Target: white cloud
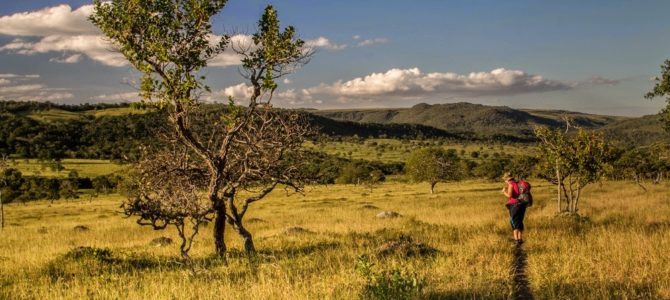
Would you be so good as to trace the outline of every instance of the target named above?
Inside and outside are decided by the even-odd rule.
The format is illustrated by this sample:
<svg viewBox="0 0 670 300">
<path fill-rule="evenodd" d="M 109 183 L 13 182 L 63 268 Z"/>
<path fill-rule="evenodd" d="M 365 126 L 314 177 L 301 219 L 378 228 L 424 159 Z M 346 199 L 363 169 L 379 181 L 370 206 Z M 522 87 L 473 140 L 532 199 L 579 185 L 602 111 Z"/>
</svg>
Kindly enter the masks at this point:
<svg viewBox="0 0 670 300">
<path fill-rule="evenodd" d="M 308 40 L 305 41 L 305 45 L 308 47 L 315 48 L 321 48 L 329 50 L 342 50 L 348 47 L 347 46 L 346 44 L 337 44 L 332 42 L 327 38 L 323 37 L 319 37 L 314 39 Z"/>
<path fill-rule="evenodd" d="M 286 79 L 283 79 L 283 83 L 287 85 L 291 84 L 292 82 L 293 81 L 288 78 L 284 78 Z"/>
<path fill-rule="evenodd" d="M 39 75 L 0 74 L 0 82 L 5 82 L 0 85 L 0 100 L 33 101 L 55 101 L 73 98 L 74 95 L 65 89 L 50 88 L 43 84 L 30 82 L 17 84 L 5 78 L 10 78 L 21 81 L 29 81 L 34 80 L 40 77 Z"/>
<path fill-rule="evenodd" d="M 68 4 L 63 4 L 58 6 L 46 8 L 37 11 L 17 13 L 12 15 L 0 17 L 0 34 L 15 36 L 23 36 L 44 37 L 54 35 L 85 35 L 98 34 L 99 30 L 87 20 L 88 16 L 93 12 L 93 5 L 85 5 L 73 11 Z"/>
<path fill-rule="evenodd" d="M 61 63 L 71 64 L 80 62 L 82 58 L 82 55 L 80 54 L 75 54 L 70 56 L 61 58 L 52 58 L 48 61 L 52 62 Z"/>
<path fill-rule="evenodd" d="M 389 42 L 390 41 L 386 38 L 375 38 L 371 39 L 367 39 L 362 41 L 357 44 L 358 47 L 363 47 L 370 46 L 378 44 L 384 44 Z"/>
<path fill-rule="evenodd" d="M 359 35 L 354 35 L 352 38 L 352 39 L 357 40 L 358 40 L 362 37 Z"/>
<path fill-rule="evenodd" d="M 229 97 L 232 97 L 235 102 L 240 103 L 247 100 L 251 97 L 253 93 L 253 89 L 251 86 L 244 83 L 241 83 L 236 85 L 227 87 L 223 89 L 213 92 L 204 99 L 208 101 L 227 102 Z"/>
<path fill-rule="evenodd" d="M 568 84 L 558 81 L 545 79 L 541 76 L 530 74 L 517 70 L 509 70 L 501 68 L 486 72 L 475 72 L 465 75 L 448 72 L 444 73 L 425 73 L 417 68 L 401 69 L 395 68 L 382 73 L 373 73 L 369 75 L 345 81 L 340 80 L 331 84 L 323 84 L 306 90 L 312 95 L 325 95 L 337 97 L 341 102 L 347 102 L 352 99 L 372 99 L 384 97 L 422 97 L 436 95 L 479 97 L 494 95 L 507 95 L 568 89 L 573 88 Z"/>
<path fill-rule="evenodd" d="M 21 75 L 8 73 L 4 73 L 6 74 L 0 74 L 0 78 L 10 78 L 29 79 L 33 79 L 40 78 L 40 75 L 36 74 Z"/>
<path fill-rule="evenodd" d="M 71 56 L 78 54 L 84 54 L 93 60 L 108 66 L 120 67 L 128 64 L 125 58 L 119 53 L 113 50 L 115 48 L 100 35 L 78 35 L 74 36 L 56 35 L 52 35 L 35 42 L 27 42 L 21 39 L 16 39 L 12 42 L 0 48 L 0 50 L 26 55 L 32 55 L 42 53 L 58 52 Z"/>
<path fill-rule="evenodd" d="M 620 83 L 620 80 L 617 80 L 605 78 L 599 75 L 595 76 L 594 76 L 589 80 L 586 82 L 592 85 L 609 85 L 611 86 L 616 85 Z"/>
<path fill-rule="evenodd" d="M 0 46 L 0 52 L 13 53 L 23 55 L 30 55 L 50 53 L 60 53 L 60 57 L 52 57 L 49 61 L 63 63 L 78 63 L 85 56 L 97 62 L 107 66 L 120 67 L 128 65 L 127 61 L 92 23 L 87 19 L 94 10 L 94 5 L 85 5 L 75 10 L 66 4 L 35 11 L 18 13 L 0 17 L 0 35 L 17 37 L 5 45 Z M 215 67 L 223 67 L 241 65 L 241 57 L 232 50 L 228 49 L 210 61 L 209 65 Z M 315 48 L 323 48 L 331 50 L 342 50 L 348 45 L 340 45 L 330 42 L 326 37 L 320 37 L 315 39 L 306 41 L 307 46 Z M 231 37 L 232 44 L 252 46 L 253 42 L 250 35 L 239 34 Z M 213 42 L 218 42 L 221 36 L 214 35 L 209 39 Z"/>
<path fill-rule="evenodd" d="M 122 92 L 124 93 L 107 94 L 103 94 L 90 98 L 93 100 L 99 102 L 132 102 L 139 101 L 140 99 L 138 92 Z"/>
<path fill-rule="evenodd" d="M 277 102 L 279 102 L 291 105 L 301 105 L 305 104 L 314 103 L 313 98 L 311 94 L 312 93 L 305 89 L 298 91 L 294 89 L 288 89 L 287 91 L 281 92 L 276 95 Z"/>
<path fill-rule="evenodd" d="M 82 60 L 82 54 L 93 60 L 106 65 L 118 67 L 127 65 L 125 58 L 119 53 L 114 51 L 114 47 L 105 39 L 101 33 L 88 19 L 94 8 L 94 5 L 86 5 L 74 10 L 66 4 L 35 11 L 18 13 L 7 16 L 0 17 L 0 34 L 19 37 L 0 47 L 0 51 L 25 55 L 30 55 L 54 52 L 61 53 L 64 58 L 51 58 L 51 62 L 76 63 Z"/>
</svg>

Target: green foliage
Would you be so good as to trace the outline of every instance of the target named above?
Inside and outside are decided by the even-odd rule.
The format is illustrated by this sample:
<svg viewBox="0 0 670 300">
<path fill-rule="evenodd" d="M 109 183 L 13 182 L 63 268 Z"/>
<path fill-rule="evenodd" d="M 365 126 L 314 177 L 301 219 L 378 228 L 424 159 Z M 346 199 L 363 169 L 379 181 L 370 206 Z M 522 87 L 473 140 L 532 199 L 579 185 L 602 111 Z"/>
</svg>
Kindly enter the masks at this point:
<svg viewBox="0 0 670 300">
<path fill-rule="evenodd" d="M 71 179 L 68 179 L 60 181 L 59 192 L 60 197 L 67 199 L 74 199 L 79 198 L 78 193 L 78 188 L 77 183 L 75 180 Z"/>
<path fill-rule="evenodd" d="M 347 163 L 341 170 L 340 174 L 335 183 L 344 184 L 362 184 L 366 183 L 371 180 L 371 172 L 375 171 L 374 167 L 367 163 L 362 161 L 355 161 Z"/>
<path fill-rule="evenodd" d="M 650 99 L 657 97 L 665 97 L 666 99 L 667 106 L 660 112 L 662 121 L 665 123 L 665 127 L 666 131 L 670 131 L 670 60 L 665 60 L 663 65 L 661 65 L 661 75 L 655 78 L 656 83 L 652 90 L 646 94 L 645 93 L 645 98 Z"/>
<path fill-rule="evenodd" d="M 26 177 L 18 170 L 13 168 L 9 168 L 4 170 L 0 177 L 0 188 L 3 194 L 3 202 L 9 203 L 17 200 L 23 202 L 42 199 L 53 200 L 60 198 L 61 187 L 64 181 L 70 181 L 53 178 L 33 177 L 35 176 Z M 72 184 L 68 184 L 68 189 L 77 188 Z M 75 181 L 74 185 L 78 184 Z"/>
<path fill-rule="evenodd" d="M 670 171 L 670 163 L 667 158 L 669 153 L 668 145 L 659 143 L 647 148 L 634 148 L 621 152 L 613 163 L 612 177 L 619 179 L 633 178 L 638 182 L 645 178 L 651 178 L 657 183 L 662 175 Z"/>
<path fill-rule="evenodd" d="M 613 159 L 613 152 L 609 144 L 599 134 L 579 128 L 576 134 L 569 137 L 560 130 L 554 130 L 544 127 L 538 127 L 535 132 L 540 142 L 538 148 L 542 161 L 542 169 L 546 170 L 547 179 L 553 183 L 559 185 L 564 191 L 568 206 L 568 212 L 576 213 L 581 190 L 587 185 L 599 180 L 611 171 L 611 163 Z"/>
<path fill-rule="evenodd" d="M 432 147 L 417 150 L 411 153 L 406 163 L 406 173 L 414 182 L 427 182 L 431 184 L 431 191 L 435 183 L 452 180 L 460 180 L 462 175 L 460 160 L 455 150 L 451 149 L 447 150 Z"/>
<path fill-rule="evenodd" d="M 258 97 L 263 91 L 274 91 L 277 87 L 275 79 L 292 70 L 285 70 L 286 67 L 294 67 L 296 63 L 299 63 L 305 54 L 304 43 L 301 39 L 296 38 L 295 29 L 291 26 L 287 27 L 281 32 L 279 21 L 276 10 L 269 4 L 265 9 L 261 18 L 258 22 L 258 30 L 252 37 L 255 49 L 250 51 L 250 53 L 246 53 L 248 49 L 243 49 L 244 45 L 233 45 L 233 49 L 244 55 L 241 66 L 249 72 L 246 77 L 250 78 L 254 87 L 258 86 L 260 89 L 254 91 L 254 97 Z"/>
<path fill-rule="evenodd" d="M 487 159 L 481 161 L 481 163 L 474 168 L 473 173 L 476 177 L 480 178 L 484 178 L 488 180 L 500 180 L 505 171 L 509 169 L 510 161 L 509 159 Z"/>
<path fill-rule="evenodd" d="M 361 298 L 366 299 L 392 300 L 399 299 L 416 299 L 420 296 L 425 284 L 424 280 L 418 277 L 417 273 L 409 272 L 396 268 L 379 272 L 373 270 L 374 264 L 370 262 L 366 256 L 361 256 L 357 258 L 356 269 L 359 274 L 365 278 L 366 283 L 361 292 Z"/>
<path fill-rule="evenodd" d="M 223 52 L 229 41 L 228 37 L 213 38 L 210 19 L 224 7 L 227 1 L 223 0 L 191 0 L 187 1 L 155 0 L 140 1 L 134 0 L 115 0 L 108 2 L 96 0 L 94 12 L 89 19 L 116 45 L 118 49 L 135 68 L 143 74 L 140 94 L 144 100 L 156 100 L 155 104 L 159 107 L 173 107 L 177 109 L 198 104 L 195 93 L 201 90 L 210 90 L 204 83 L 205 77 L 197 73 L 206 66 L 208 60 Z"/>
</svg>

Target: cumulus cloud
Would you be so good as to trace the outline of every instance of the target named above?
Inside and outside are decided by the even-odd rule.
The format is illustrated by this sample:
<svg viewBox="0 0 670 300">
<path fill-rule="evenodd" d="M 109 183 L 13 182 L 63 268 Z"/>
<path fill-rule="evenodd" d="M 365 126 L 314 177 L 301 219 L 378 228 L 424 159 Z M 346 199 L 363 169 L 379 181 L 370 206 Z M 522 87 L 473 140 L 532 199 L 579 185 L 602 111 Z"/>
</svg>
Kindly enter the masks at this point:
<svg viewBox="0 0 670 300">
<path fill-rule="evenodd" d="M 357 44 L 358 47 L 363 47 L 370 46 L 378 44 L 384 44 L 389 42 L 390 41 L 386 38 L 375 38 L 371 39 L 366 39 L 362 41 Z"/>
<path fill-rule="evenodd" d="M 106 65 L 118 67 L 128 64 L 125 59 L 120 53 L 115 51 L 113 46 L 106 40 L 98 29 L 88 21 L 88 17 L 93 11 L 93 5 L 86 5 L 74 10 L 67 4 L 43 9 L 38 11 L 17 13 L 12 15 L 0 17 L 0 34 L 19 37 L 9 43 L 0 47 L 0 51 L 25 55 L 31 55 L 55 52 L 63 54 L 61 58 L 53 58 L 49 61 L 64 63 L 76 63 L 82 60 L 82 54 L 93 60 Z"/>
<path fill-rule="evenodd" d="M 44 84 L 31 82 L 39 78 L 39 75 L 0 74 L 0 100 L 34 101 L 55 101 L 73 98 L 73 94 L 66 89 L 50 88 Z M 11 78 L 12 80 L 6 79 Z"/>
<path fill-rule="evenodd" d="M 252 96 L 253 92 L 253 88 L 245 83 L 241 83 L 236 85 L 230 86 L 220 90 L 214 91 L 204 99 L 210 101 L 216 101 L 223 102 L 228 101 L 228 98 L 231 97 L 238 103 L 248 100 Z"/>
<path fill-rule="evenodd" d="M 315 48 L 321 48 L 329 50 L 334 50 L 334 51 L 346 49 L 348 45 L 344 44 L 337 44 L 329 40 L 328 38 L 324 37 L 319 37 L 314 39 L 308 40 L 305 41 L 305 45 L 308 47 Z"/>
<path fill-rule="evenodd" d="M 276 95 L 277 102 L 284 104 L 295 105 L 299 105 L 315 103 L 321 103 L 319 100 L 315 101 L 310 92 L 306 89 L 299 90 L 293 89 L 288 89 L 288 90 L 281 92 Z"/>
<path fill-rule="evenodd" d="M 284 78 L 286 79 L 283 79 L 283 83 L 288 85 L 289 84 L 293 83 L 291 82 L 293 81 L 288 78 Z"/>
<path fill-rule="evenodd" d="M 73 98 L 73 94 L 61 89 L 53 89 L 41 84 L 25 84 L 21 85 L 0 86 L 0 100 L 34 101 L 54 101 Z"/>
<path fill-rule="evenodd" d="M 65 3 L 54 7 L 45 8 L 37 11 L 17 13 L 12 15 L 0 17 L 0 34 L 15 36 L 25 36 L 44 37 L 54 35 L 89 35 L 98 34 L 99 32 L 87 19 L 94 9 L 93 5 L 85 5 L 75 10 Z"/>
<path fill-rule="evenodd" d="M 565 89 L 570 89 L 569 85 L 558 81 L 545 79 L 541 76 L 530 74 L 517 70 L 497 69 L 487 72 L 475 72 L 465 75 L 448 72 L 444 73 L 425 73 L 416 68 L 408 69 L 392 69 L 382 73 L 376 73 L 346 81 L 340 81 L 330 84 L 324 84 L 308 89 L 312 94 L 323 94 L 341 97 L 342 99 L 353 98 L 368 98 L 382 96 L 421 96 L 442 94 L 447 95 L 463 95 L 473 97 L 492 95 L 509 95 L 534 92 L 542 92 Z"/>
<path fill-rule="evenodd" d="M 0 46 L 1 52 L 13 53 L 23 55 L 31 55 L 49 53 L 61 53 L 60 57 L 51 58 L 50 61 L 60 63 L 78 63 L 85 57 L 107 66 L 120 67 L 128 65 L 126 60 L 92 23 L 87 20 L 94 9 L 94 5 L 86 5 L 74 10 L 70 5 L 64 4 L 35 11 L 18 13 L 0 17 L 0 35 L 17 37 L 10 42 Z M 210 66 L 222 67 L 241 65 L 241 57 L 228 49 L 210 61 Z M 306 41 L 307 46 L 332 50 L 342 50 L 348 46 L 333 43 L 325 37 L 321 37 Z M 240 35 L 231 36 L 231 42 L 240 45 L 252 45 L 251 35 Z M 213 35 L 210 40 L 217 43 L 221 36 Z"/>
</svg>

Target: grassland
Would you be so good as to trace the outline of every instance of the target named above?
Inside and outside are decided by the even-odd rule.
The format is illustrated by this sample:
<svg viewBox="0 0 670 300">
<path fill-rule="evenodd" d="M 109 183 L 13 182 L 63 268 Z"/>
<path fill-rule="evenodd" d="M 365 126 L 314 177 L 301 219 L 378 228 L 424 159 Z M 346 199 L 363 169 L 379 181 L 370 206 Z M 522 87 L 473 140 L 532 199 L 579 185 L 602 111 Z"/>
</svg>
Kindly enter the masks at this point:
<svg viewBox="0 0 670 300">
<path fill-rule="evenodd" d="M 142 114 L 147 112 L 147 110 L 133 108 L 131 107 L 121 107 L 117 108 L 108 108 L 97 110 L 90 110 L 78 112 L 73 112 L 58 108 L 54 108 L 43 110 L 31 111 L 24 114 L 31 119 L 42 122 L 69 121 L 77 119 L 81 117 L 88 116 L 100 117 L 105 116 L 121 116 L 131 114 Z"/>
<path fill-rule="evenodd" d="M 74 170 L 77 171 L 80 177 L 92 177 L 111 174 L 119 171 L 123 169 L 123 165 L 117 164 L 107 160 L 79 159 L 66 159 L 62 160 L 62 165 L 64 169 L 57 171 L 53 170 L 46 164 L 34 159 L 15 159 L 10 162 L 10 167 L 15 168 L 21 171 L 23 175 L 30 176 L 59 177 L 67 177 L 70 172 Z"/>
<path fill-rule="evenodd" d="M 534 149 L 532 146 L 528 146 L 488 143 L 468 143 L 470 144 L 431 141 L 417 141 L 389 139 L 368 139 L 361 143 L 332 141 L 315 143 L 309 142 L 305 143 L 305 148 L 326 153 L 345 158 L 371 160 L 377 160 L 385 162 L 404 162 L 412 151 L 428 146 L 441 147 L 445 149 L 453 149 L 457 151 L 461 157 L 471 159 L 471 152 L 479 152 L 478 160 L 488 155 L 492 157 L 495 153 L 516 155 L 524 153 L 530 155 Z"/>
<path fill-rule="evenodd" d="M 459 184 L 439 184 L 437 194 L 430 195 L 426 184 L 386 183 L 370 192 L 362 187 L 339 185 L 309 187 L 304 195 L 286 195 L 283 190 L 277 191 L 251 209 L 248 218 L 255 218 L 248 226 L 255 236 L 259 254 L 252 260 L 240 254 L 241 242 L 234 233 L 228 232 L 226 238 L 231 250 L 226 261 L 213 258 L 209 227 L 199 236 L 192 252 L 199 271 L 194 276 L 180 263 L 176 244 L 160 247 L 150 245 L 151 240 L 160 236 L 177 237 L 172 230 L 154 231 L 121 217 L 118 208 L 120 196 L 111 196 L 88 200 L 12 204 L 5 207 L 8 225 L 0 234 L 0 298 L 66 299 L 356 299 L 366 282 L 355 270 L 355 262 L 360 255 L 369 255 L 376 271 L 398 268 L 414 273 L 426 282 L 421 297 L 428 299 L 504 299 L 512 297 L 514 288 L 512 273 L 516 252 L 511 243 L 506 213 L 497 183 L 472 181 Z M 585 189 L 579 217 L 556 216 L 551 186 L 536 183 L 534 191 L 536 204 L 528 213 L 526 242 L 523 247 L 527 258 L 527 279 L 531 293 L 538 299 L 670 299 L 670 204 L 667 183 L 651 186 L 647 194 L 630 185 L 611 181 Z M 399 239 L 402 234 L 439 250 L 434 256 L 376 256 L 379 245 Z M 72 250 L 79 245 L 110 249 L 93 255 L 73 255 Z M 382 210 L 398 211 L 402 217 L 382 220 L 374 216 Z M 306 232 L 286 234 L 284 229 L 300 225 Z M 87 226 L 90 230 L 74 231 L 77 225 Z"/>
</svg>

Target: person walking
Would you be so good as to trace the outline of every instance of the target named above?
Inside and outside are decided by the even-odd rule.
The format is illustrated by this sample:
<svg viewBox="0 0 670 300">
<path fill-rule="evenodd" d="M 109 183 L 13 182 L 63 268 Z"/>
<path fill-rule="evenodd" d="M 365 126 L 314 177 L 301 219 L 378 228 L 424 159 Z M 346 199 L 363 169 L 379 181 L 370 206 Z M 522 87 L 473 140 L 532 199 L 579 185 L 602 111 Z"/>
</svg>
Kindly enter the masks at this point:
<svg viewBox="0 0 670 300">
<path fill-rule="evenodd" d="M 513 236 L 515 244 L 519 245 L 523 243 L 522 234 L 524 230 L 524 218 L 527 205 L 526 201 L 522 201 L 518 198 L 521 194 L 520 185 L 510 173 L 505 173 L 502 178 L 506 185 L 502 190 L 502 192 L 508 199 L 505 206 L 508 208 L 510 217 L 510 223 L 513 230 Z M 525 187 L 529 190 L 529 186 Z"/>
</svg>

